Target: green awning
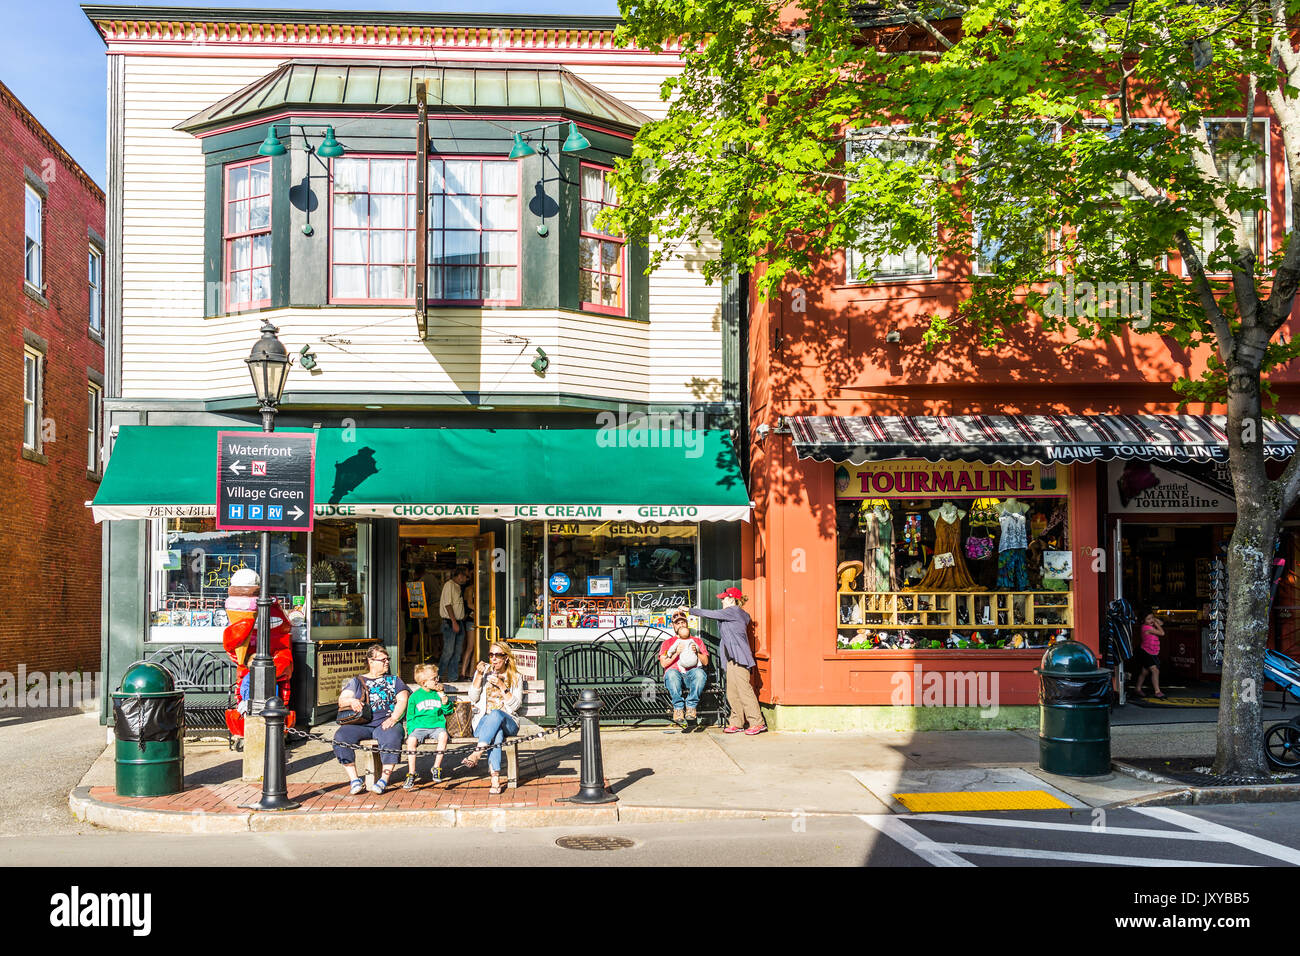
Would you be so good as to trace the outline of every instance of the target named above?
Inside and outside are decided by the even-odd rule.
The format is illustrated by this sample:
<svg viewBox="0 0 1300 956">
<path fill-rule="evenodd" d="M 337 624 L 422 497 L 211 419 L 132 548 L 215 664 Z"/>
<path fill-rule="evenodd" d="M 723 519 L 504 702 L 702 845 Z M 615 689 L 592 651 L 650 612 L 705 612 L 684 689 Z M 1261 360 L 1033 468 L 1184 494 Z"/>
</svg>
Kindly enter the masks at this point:
<svg viewBox="0 0 1300 956">
<path fill-rule="evenodd" d="M 315 516 L 396 517 L 411 520 L 445 519 L 680 521 L 748 520 L 750 504 L 730 434 L 720 431 L 640 427 L 636 424 L 599 429 L 316 428 Z M 217 433 L 231 429 L 190 426 L 121 426 L 92 508 L 95 520 L 215 516 Z"/>
</svg>

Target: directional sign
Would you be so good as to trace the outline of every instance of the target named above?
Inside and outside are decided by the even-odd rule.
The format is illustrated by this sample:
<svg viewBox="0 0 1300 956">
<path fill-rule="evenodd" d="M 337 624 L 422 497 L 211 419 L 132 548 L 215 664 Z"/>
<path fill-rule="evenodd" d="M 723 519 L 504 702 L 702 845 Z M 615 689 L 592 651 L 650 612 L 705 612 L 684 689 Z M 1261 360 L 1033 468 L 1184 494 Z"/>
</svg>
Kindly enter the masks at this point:
<svg viewBox="0 0 1300 956">
<path fill-rule="evenodd" d="M 248 530 L 311 531 L 313 527 L 315 433 L 276 433 L 220 431 L 218 435 L 216 528 L 220 530 Z"/>
</svg>

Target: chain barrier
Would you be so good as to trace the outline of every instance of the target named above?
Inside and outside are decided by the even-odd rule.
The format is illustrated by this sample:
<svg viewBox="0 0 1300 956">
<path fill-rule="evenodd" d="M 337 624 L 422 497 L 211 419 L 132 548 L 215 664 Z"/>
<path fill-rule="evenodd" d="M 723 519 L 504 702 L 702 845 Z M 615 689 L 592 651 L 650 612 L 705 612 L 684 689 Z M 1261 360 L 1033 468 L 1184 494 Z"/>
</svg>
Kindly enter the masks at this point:
<svg viewBox="0 0 1300 956">
<path fill-rule="evenodd" d="M 286 728 L 286 734 L 293 737 L 316 740 L 334 746 L 339 746 L 357 752 L 381 753 L 379 746 L 366 746 L 338 741 L 323 734 L 306 731 L 295 728 Z M 504 743 L 515 744 L 524 743 L 573 730 L 580 726 L 580 718 L 574 718 L 569 723 L 526 736 L 508 737 Z M 443 757 L 480 750 L 490 750 L 491 746 L 481 747 L 476 743 L 445 750 L 441 753 Z M 438 752 L 427 748 L 423 750 L 415 749 L 382 750 L 384 754 L 398 754 L 402 756 L 427 756 Z"/>
</svg>

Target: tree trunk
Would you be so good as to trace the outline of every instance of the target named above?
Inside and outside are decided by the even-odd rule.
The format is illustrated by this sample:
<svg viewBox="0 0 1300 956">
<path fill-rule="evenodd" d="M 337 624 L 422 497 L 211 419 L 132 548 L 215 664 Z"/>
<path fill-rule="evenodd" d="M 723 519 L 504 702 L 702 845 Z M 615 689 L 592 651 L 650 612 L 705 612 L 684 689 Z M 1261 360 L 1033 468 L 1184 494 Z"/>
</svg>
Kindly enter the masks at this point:
<svg viewBox="0 0 1300 956">
<path fill-rule="evenodd" d="M 1276 529 L 1265 488 L 1245 488 L 1235 487 L 1238 508 L 1237 521 L 1228 550 L 1227 568 L 1228 598 L 1216 755 L 1212 773 L 1264 780 L 1268 779 L 1263 744 L 1260 697 L 1262 691 L 1263 657 L 1269 627 L 1271 564 Z"/>
<path fill-rule="evenodd" d="M 1261 719 L 1263 653 L 1267 642 L 1270 616 L 1272 559 L 1280 517 L 1264 464 L 1262 402 L 1259 366 L 1253 362 L 1244 362 L 1231 367 L 1228 378 L 1228 412 L 1229 460 L 1237 511 L 1236 524 L 1228 549 L 1226 573 L 1228 597 L 1216 756 L 1211 772 L 1262 781 L 1268 780 Z"/>
</svg>

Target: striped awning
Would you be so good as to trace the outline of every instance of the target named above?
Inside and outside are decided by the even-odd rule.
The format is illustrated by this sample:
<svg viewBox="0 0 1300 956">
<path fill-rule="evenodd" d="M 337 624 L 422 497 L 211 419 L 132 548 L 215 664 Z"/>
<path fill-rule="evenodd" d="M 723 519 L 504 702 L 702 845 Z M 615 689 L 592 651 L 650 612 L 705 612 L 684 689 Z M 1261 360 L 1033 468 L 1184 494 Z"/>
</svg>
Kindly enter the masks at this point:
<svg viewBox="0 0 1300 956">
<path fill-rule="evenodd" d="M 787 420 L 799 458 L 859 464 L 888 459 L 919 458 L 934 462 L 955 460 L 1009 463 L 1088 462 L 1118 460 L 1174 461 L 1227 461 L 1226 415 L 1046 415 L 791 417 Z M 1295 453 L 1300 436 L 1300 415 L 1265 421 L 1262 430 L 1266 458 L 1286 458 Z"/>
</svg>

